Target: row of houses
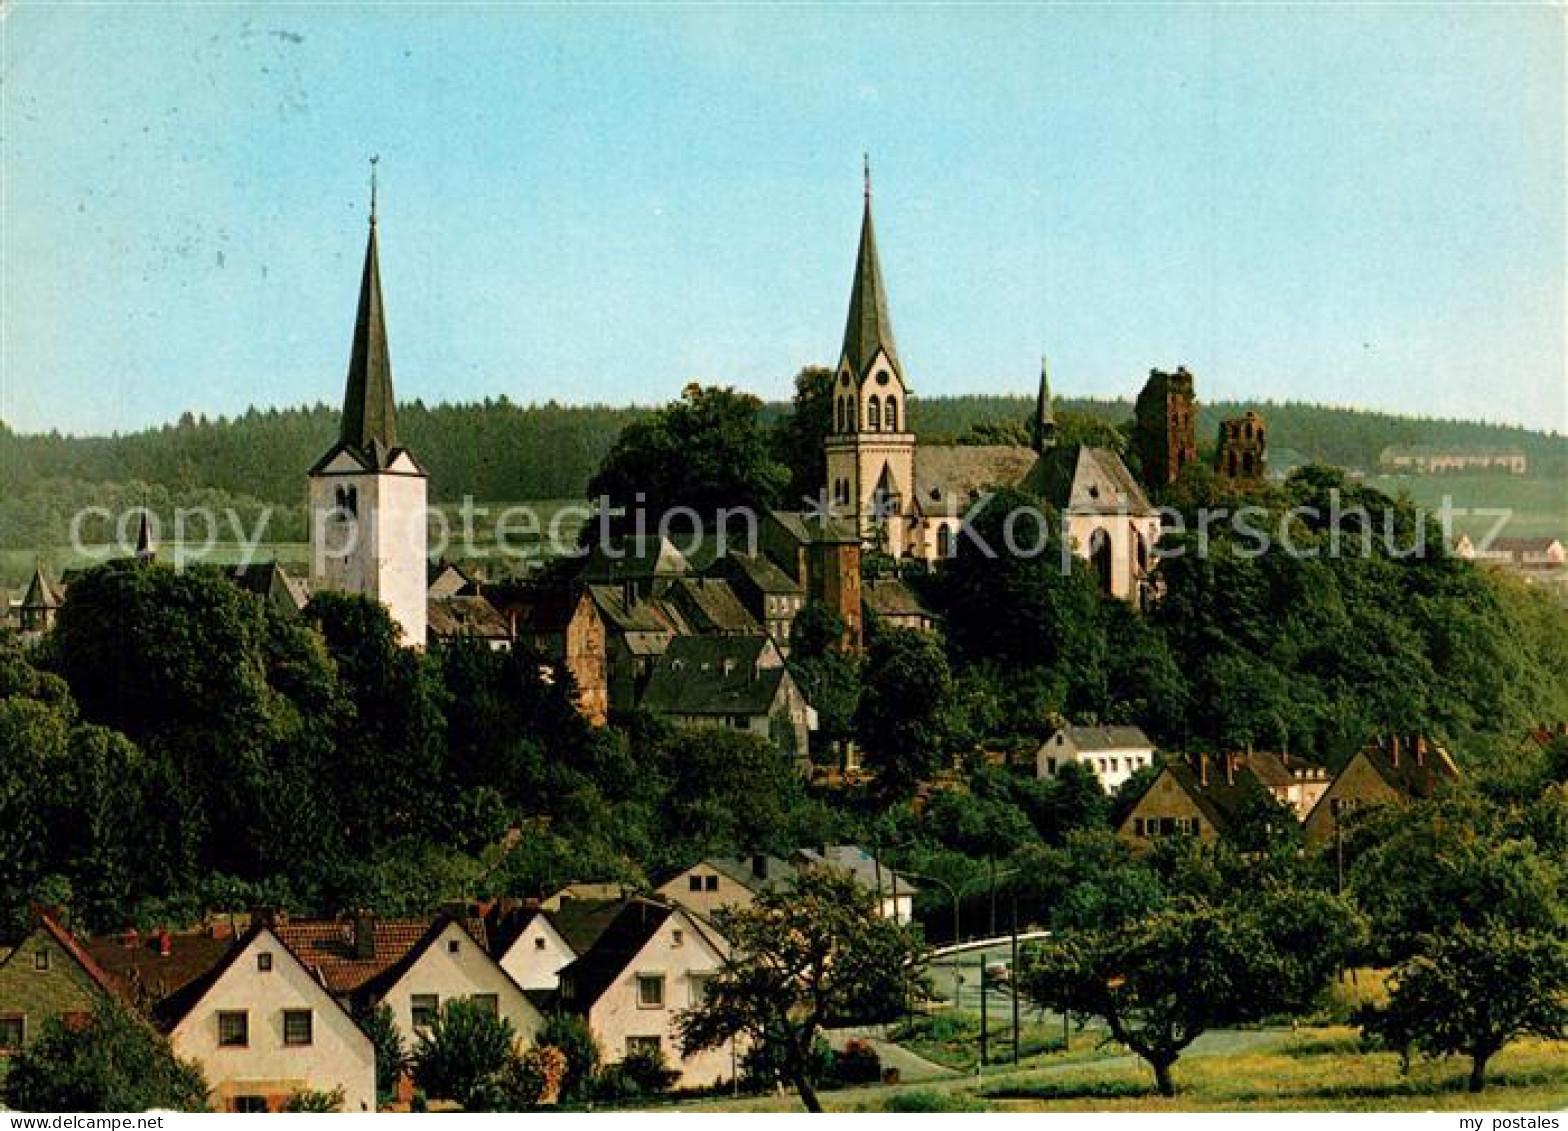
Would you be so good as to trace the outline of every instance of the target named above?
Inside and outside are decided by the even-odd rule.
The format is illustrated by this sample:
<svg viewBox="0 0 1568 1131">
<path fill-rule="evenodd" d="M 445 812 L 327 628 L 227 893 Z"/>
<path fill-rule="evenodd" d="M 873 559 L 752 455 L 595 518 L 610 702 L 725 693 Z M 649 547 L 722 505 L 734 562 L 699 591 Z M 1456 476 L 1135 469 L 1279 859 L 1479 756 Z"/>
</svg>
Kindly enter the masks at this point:
<svg viewBox="0 0 1568 1131">
<path fill-rule="evenodd" d="M 1273 801 L 1289 809 L 1301 824 L 1304 842 L 1310 850 L 1336 844 L 1344 814 L 1363 805 L 1402 803 L 1426 799 L 1459 777 L 1457 766 L 1446 750 L 1422 736 L 1376 736 L 1353 755 L 1337 773 L 1287 753 L 1252 751 L 1214 755 L 1205 753 L 1162 760 L 1157 773 L 1117 826 L 1117 834 L 1134 845 L 1146 846 L 1163 837 L 1188 836 L 1204 841 L 1225 840 L 1262 810 L 1258 803 Z"/>
<path fill-rule="evenodd" d="M 377 1110 L 375 1049 L 356 1019 L 374 1007 L 386 1005 L 407 1048 L 412 1049 L 446 1004 L 464 998 L 507 1020 L 523 1043 L 532 1043 L 553 1011 L 581 1016 L 598 1039 L 607 1064 L 639 1052 L 658 1051 L 678 1073 L 677 1087 L 702 1089 L 734 1078 L 741 1049 L 725 1048 L 681 1056 L 675 1018 L 698 1003 L 729 952 L 711 917 L 720 907 L 741 907 L 807 868 L 843 870 L 880 893 L 882 913 L 908 922 L 915 889 L 856 846 L 828 846 L 778 857 L 718 858 L 697 862 L 645 895 L 599 884 L 570 888 L 544 901 L 499 900 L 457 905 L 426 917 L 386 919 L 364 912 L 331 919 L 299 919 L 277 910 L 213 917 L 199 930 L 77 938 L 51 909 L 35 907 L 31 932 L 0 959 L 0 1062 L 36 1039 L 51 1018 L 84 1025 L 103 997 L 115 997 L 166 1038 L 175 1054 L 200 1064 L 218 1111 L 279 1111 L 297 1092 L 342 1090 L 344 1111 Z"/>
</svg>

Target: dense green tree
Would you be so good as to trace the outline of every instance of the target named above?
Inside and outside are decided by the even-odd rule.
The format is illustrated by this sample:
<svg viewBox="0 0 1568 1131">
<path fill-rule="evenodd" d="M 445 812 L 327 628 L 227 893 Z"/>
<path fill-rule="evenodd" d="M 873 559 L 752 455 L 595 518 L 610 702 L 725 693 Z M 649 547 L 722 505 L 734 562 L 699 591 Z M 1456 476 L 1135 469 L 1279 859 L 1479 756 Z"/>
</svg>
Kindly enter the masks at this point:
<svg viewBox="0 0 1568 1131">
<path fill-rule="evenodd" d="M 817 499 L 826 488 L 826 464 L 824 444 L 833 427 L 833 370 L 809 365 L 798 372 L 794 380 L 794 392 L 790 412 L 775 428 L 775 444 L 779 460 L 791 474 L 781 502 L 788 509 L 799 509 L 802 499 Z"/>
<path fill-rule="evenodd" d="M 1352 912 L 1327 895 L 1295 890 L 1249 906 L 1182 900 L 1118 927 L 1065 932 L 1027 950 L 1019 986 L 1039 1006 L 1103 1019 L 1113 1037 L 1151 1065 L 1160 1094 L 1175 1094 L 1171 1068 L 1188 1045 L 1208 1029 L 1257 1021 L 1271 1014 L 1300 1009 L 1325 987 L 1354 936 Z M 1289 911 L 1287 921 L 1275 913 Z"/>
<path fill-rule="evenodd" d="M 1463 1055 L 1472 1060 L 1467 1089 L 1474 1094 L 1484 1090 L 1488 1061 L 1512 1041 L 1530 1034 L 1549 1041 L 1568 1037 L 1568 944 L 1559 936 L 1538 931 L 1519 931 L 1499 923 L 1476 928 L 1461 923 L 1445 934 L 1423 940 L 1418 953 L 1399 966 L 1392 975 L 1392 989 L 1387 1004 L 1367 1010 L 1361 1020 L 1367 1034 L 1409 1056 L 1413 1049 L 1429 1056 Z"/>
<path fill-rule="evenodd" d="M 719 729 L 682 729 L 675 730 L 656 750 L 647 768 L 662 777 L 669 787 L 661 795 L 663 824 L 670 835 L 689 847 L 691 858 L 749 851 L 771 843 L 784 823 L 788 810 L 801 796 L 800 776 L 792 762 L 767 739 L 756 734 Z"/>
<path fill-rule="evenodd" d="M 555 1012 L 550 1015 L 537 1038 L 537 1046 L 557 1048 L 565 1055 L 566 1067 L 561 1083 L 561 1098 L 568 1101 L 581 1101 L 589 1098 L 602 1058 L 602 1051 L 595 1036 L 585 1021 L 574 1014 Z"/>
<path fill-rule="evenodd" d="M 815 870 L 796 876 L 788 887 L 761 893 L 748 908 L 719 910 L 714 922 L 731 947 L 703 1002 L 681 1013 L 677 1020 L 683 1052 L 716 1048 L 742 1035 L 773 1050 L 772 1060 L 796 1089 L 807 1111 L 821 1111 L 812 1076 L 814 1042 L 826 1025 L 882 1020 L 900 1014 L 923 988 L 918 937 L 911 930 L 877 913 L 874 896 L 848 877 L 830 870 Z"/>
<path fill-rule="evenodd" d="M 867 660 L 857 723 L 858 738 L 868 765 L 877 772 L 879 790 L 895 795 L 908 792 L 936 771 L 948 746 L 948 700 L 952 690 L 952 674 L 939 641 L 932 634 L 910 629 L 889 629 L 873 643 Z"/>
<path fill-rule="evenodd" d="M 392 1097 L 398 1081 L 408 1066 L 409 1054 L 391 1006 L 383 1002 L 356 1007 L 354 1016 L 357 1024 L 371 1040 L 375 1054 L 377 1095 L 384 1102 Z"/>
<path fill-rule="evenodd" d="M 56 1017 L 47 1021 L 37 1039 L 11 1059 L 4 1081 L 4 1103 L 13 1110 L 39 1112 L 134 1112 L 161 1109 L 190 1112 L 207 1110 L 207 1086 L 197 1065 L 177 1059 L 161 1036 L 114 999 L 104 998 L 84 1026 L 68 1026 Z"/>
<path fill-rule="evenodd" d="M 614 507 L 644 508 L 649 516 L 659 516 L 679 505 L 695 510 L 704 524 L 713 525 L 718 510 L 748 507 L 756 511 L 779 503 L 791 471 L 777 461 L 759 420 L 760 400 L 730 389 L 691 384 L 683 391 L 681 399 L 624 428 L 587 487 L 591 498 L 607 497 Z"/>
</svg>

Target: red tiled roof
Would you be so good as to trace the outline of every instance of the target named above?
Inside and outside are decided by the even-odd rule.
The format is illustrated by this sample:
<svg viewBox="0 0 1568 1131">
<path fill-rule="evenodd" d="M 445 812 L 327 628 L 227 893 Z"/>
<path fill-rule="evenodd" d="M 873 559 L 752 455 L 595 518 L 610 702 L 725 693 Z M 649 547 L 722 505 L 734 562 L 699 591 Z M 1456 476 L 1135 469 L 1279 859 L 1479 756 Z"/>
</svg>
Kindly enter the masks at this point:
<svg viewBox="0 0 1568 1131">
<path fill-rule="evenodd" d="M 404 959 L 426 936 L 435 921 L 434 916 L 415 919 L 372 919 L 374 945 L 369 957 L 357 957 L 355 943 L 355 920 L 351 918 L 328 920 L 292 920 L 274 925 L 274 933 L 323 984 L 333 994 L 341 995 L 354 993 Z M 479 945 L 484 946 L 484 925 L 473 920 L 459 920 Z"/>
</svg>

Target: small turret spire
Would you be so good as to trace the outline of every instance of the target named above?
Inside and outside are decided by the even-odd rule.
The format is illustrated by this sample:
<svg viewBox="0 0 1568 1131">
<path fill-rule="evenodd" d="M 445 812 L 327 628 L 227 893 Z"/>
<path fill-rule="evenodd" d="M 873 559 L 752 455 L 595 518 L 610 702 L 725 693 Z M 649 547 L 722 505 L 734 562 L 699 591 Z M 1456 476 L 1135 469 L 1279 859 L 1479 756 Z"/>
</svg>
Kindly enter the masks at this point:
<svg viewBox="0 0 1568 1131">
<path fill-rule="evenodd" d="M 1033 444 L 1036 451 L 1043 453 L 1055 444 L 1056 434 L 1053 400 L 1049 384 L 1047 358 L 1042 353 L 1040 377 L 1035 416 L 1031 428 Z"/>
<path fill-rule="evenodd" d="M 135 551 L 135 558 L 139 561 L 150 561 L 156 558 L 156 547 L 150 524 L 150 513 L 144 506 L 141 511 Z"/>
</svg>

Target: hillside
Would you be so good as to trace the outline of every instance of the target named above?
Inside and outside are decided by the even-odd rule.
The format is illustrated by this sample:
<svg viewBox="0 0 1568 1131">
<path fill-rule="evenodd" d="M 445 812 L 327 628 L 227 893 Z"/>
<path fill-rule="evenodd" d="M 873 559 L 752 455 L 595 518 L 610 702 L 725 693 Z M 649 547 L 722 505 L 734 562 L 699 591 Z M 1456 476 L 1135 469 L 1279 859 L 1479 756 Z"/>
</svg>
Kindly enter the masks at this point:
<svg viewBox="0 0 1568 1131">
<path fill-rule="evenodd" d="M 147 483 L 177 493 L 209 489 L 266 503 L 296 505 L 302 500 L 302 474 L 329 444 L 336 426 L 336 407 L 319 404 L 303 408 L 251 410 L 236 418 L 184 418 L 161 428 L 105 437 L 17 434 L 0 423 L 0 468 L 4 469 L 6 505 L 28 496 L 44 481 L 72 480 L 89 484 Z M 503 398 L 470 404 L 429 406 L 417 401 L 399 407 L 398 431 L 429 471 L 434 501 L 578 498 L 620 429 L 645 411 L 632 407 L 541 405 L 520 406 Z M 1511 445 L 1529 452 L 1537 475 L 1568 473 L 1568 439 L 1510 426 L 1397 416 L 1378 412 L 1297 404 L 1219 402 L 1200 405 L 1199 442 L 1212 442 L 1220 417 L 1254 407 L 1270 420 L 1272 451 L 1354 468 L 1371 468 L 1384 445 L 1417 442 L 1464 445 Z M 930 440 L 959 435 L 975 423 L 1025 417 L 1032 408 L 1031 397 L 965 396 L 923 398 L 914 405 L 915 430 Z M 1057 406 L 1120 421 L 1131 417 L 1131 402 L 1059 400 Z M 0 528 L 0 545 L 18 545 L 14 517 Z M 777 417 L 789 407 L 770 404 L 767 415 Z"/>
</svg>

